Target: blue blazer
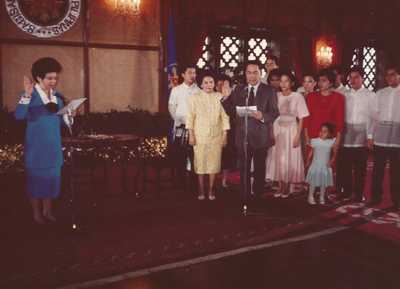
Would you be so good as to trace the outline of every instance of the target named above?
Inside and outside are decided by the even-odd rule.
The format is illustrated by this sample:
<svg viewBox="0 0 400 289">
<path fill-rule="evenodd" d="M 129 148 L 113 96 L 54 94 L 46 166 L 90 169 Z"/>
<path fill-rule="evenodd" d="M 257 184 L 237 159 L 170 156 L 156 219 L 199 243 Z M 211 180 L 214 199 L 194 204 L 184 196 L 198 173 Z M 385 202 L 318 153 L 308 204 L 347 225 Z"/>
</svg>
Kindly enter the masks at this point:
<svg viewBox="0 0 400 289">
<path fill-rule="evenodd" d="M 15 116 L 17 120 L 26 120 L 27 124 L 24 149 L 25 165 L 28 168 L 49 168 L 62 166 L 63 162 L 63 157 L 61 141 L 61 132 L 62 116 L 57 115 L 54 113 L 50 113 L 46 108 L 36 89 L 34 89 L 31 100 L 29 104 L 18 104 L 18 105 L 15 111 Z M 63 108 L 63 104 L 60 93 L 56 92 L 55 95 L 57 98 L 58 109 Z"/>
</svg>

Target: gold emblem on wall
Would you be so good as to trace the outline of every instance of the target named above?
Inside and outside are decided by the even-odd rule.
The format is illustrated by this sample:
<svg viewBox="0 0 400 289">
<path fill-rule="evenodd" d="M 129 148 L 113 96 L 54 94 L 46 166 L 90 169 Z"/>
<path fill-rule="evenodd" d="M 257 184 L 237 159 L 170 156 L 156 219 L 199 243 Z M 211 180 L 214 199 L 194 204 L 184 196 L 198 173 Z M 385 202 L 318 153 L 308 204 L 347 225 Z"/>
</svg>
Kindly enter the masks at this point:
<svg viewBox="0 0 400 289">
<path fill-rule="evenodd" d="M 71 29 L 79 18 L 81 7 L 81 0 L 5 0 L 6 9 L 12 21 L 23 31 L 33 36 L 44 38 L 56 37 Z"/>
</svg>

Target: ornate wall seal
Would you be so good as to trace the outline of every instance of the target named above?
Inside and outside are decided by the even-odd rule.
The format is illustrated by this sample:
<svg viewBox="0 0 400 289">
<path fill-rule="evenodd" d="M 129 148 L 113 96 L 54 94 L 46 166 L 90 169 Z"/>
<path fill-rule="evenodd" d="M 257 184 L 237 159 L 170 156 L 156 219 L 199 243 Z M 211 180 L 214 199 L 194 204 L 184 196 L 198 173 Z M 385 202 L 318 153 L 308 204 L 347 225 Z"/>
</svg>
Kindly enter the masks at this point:
<svg viewBox="0 0 400 289">
<path fill-rule="evenodd" d="M 72 28 L 79 18 L 81 7 L 81 0 L 5 0 L 6 9 L 13 22 L 23 31 L 35 37 L 46 38 L 56 37 Z"/>
</svg>

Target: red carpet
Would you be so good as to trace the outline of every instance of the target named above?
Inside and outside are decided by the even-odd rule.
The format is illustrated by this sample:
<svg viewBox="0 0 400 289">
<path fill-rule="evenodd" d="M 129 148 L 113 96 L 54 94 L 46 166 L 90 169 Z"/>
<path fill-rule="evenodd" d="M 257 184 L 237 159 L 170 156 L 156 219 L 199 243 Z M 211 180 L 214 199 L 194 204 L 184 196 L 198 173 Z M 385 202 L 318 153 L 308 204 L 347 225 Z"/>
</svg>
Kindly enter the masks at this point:
<svg viewBox="0 0 400 289">
<path fill-rule="evenodd" d="M 82 234 L 69 234 L 69 208 L 63 205 L 59 210 L 60 219 L 59 224 L 40 228 L 29 223 L 29 207 L 20 205 L 24 199 L 21 188 L 12 191 L 19 196 L 10 199 L 11 205 L 1 223 L 2 227 L 6 232 L 2 248 L 6 248 L 6 253 L 2 255 L 0 274 L 0 288 L 48 288 L 108 276 L 115 274 L 186 259 L 301 234 L 339 225 L 348 225 L 370 234 L 400 243 L 399 214 L 385 210 L 390 204 L 385 191 L 385 202 L 378 209 L 369 209 L 356 204 L 336 203 L 332 198 L 332 205 L 321 207 L 311 207 L 306 204 L 304 193 L 285 200 L 269 197 L 256 205 L 256 214 L 245 217 L 241 216 L 241 205 L 237 197 L 238 191 L 220 193 L 216 202 L 197 202 L 191 194 L 174 191 L 163 192 L 160 199 L 156 199 L 151 192 L 143 199 L 138 201 L 133 195 L 116 194 L 106 196 L 104 191 L 80 191 L 81 205 L 79 209 L 84 231 Z M 116 190 L 118 178 L 114 177 L 111 184 Z M 232 175 L 232 181 L 237 183 L 237 175 Z M 62 204 L 69 204 L 63 199 Z"/>
</svg>

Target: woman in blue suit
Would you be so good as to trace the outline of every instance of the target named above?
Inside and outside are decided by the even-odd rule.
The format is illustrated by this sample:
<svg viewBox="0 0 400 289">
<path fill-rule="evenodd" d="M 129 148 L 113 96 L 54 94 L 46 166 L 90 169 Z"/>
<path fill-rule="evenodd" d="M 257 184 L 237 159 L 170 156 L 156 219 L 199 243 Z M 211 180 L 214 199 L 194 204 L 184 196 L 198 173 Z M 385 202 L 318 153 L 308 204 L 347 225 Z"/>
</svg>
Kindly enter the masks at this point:
<svg viewBox="0 0 400 289">
<path fill-rule="evenodd" d="M 63 156 L 61 142 L 61 125 L 63 120 L 61 116 L 56 114 L 63 106 L 62 96 L 55 90 L 62 67 L 58 61 L 52 58 L 41 58 L 32 65 L 32 72 L 33 82 L 29 77 L 24 77 L 24 87 L 25 91 L 20 100 L 15 112 L 15 116 L 17 120 L 27 120 L 24 151 L 27 183 L 27 193 L 32 204 L 34 220 L 40 224 L 44 224 L 46 220 L 56 221 L 52 211 L 53 200 L 59 196 L 61 180 L 61 169 L 63 162 Z"/>
</svg>

